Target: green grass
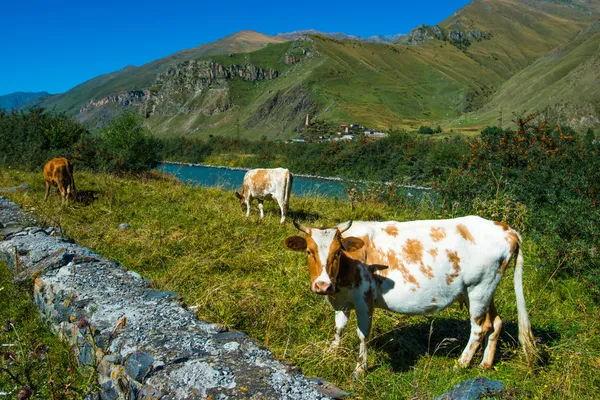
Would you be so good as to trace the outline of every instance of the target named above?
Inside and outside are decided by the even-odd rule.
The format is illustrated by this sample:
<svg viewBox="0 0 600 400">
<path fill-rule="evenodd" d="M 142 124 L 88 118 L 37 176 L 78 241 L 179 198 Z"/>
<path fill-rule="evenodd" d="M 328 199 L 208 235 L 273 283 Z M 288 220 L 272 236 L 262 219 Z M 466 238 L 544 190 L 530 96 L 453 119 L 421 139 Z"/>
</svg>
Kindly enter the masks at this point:
<svg viewBox="0 0 600 400">
<path fill-rule="evenodd" d="M 561 123 L 565 123 L 578 129 L 582 120 L 589 118 L 590 114 L 598 119 L 600 99 L 600 89 L 597 84 L 598 74 L 597 66 L 600 61 L 600 22 L 596 23 L 584 30 L 567 43 L 539 59 L 528 67 L 516 74 L 499 89 L 483 109 L 468 116 L 472 119 L 476 118 L 479 123 L 496 123 L 501 111 L 506 124 L 515 117 L 508 111 L 521 115 L 542 111 L 547 107 L 551 108 L 557 104 L 562 105 L 570 105 L 562 119 Z"/>
<path fill-rule="evenodd" d="M 233 193 L 216 188 L 191 188 L 156 175 L 134 178 L 76 172 L 77 189 L 98 191 L 98 200 L 88 205 L 78 204 L 62 206 L 55 192 L 44 204 L 42 175 L 6 170 L 0 173 L 0 187 L 28 182 L 32 189 L 27 193 L 9 195 L 12 199 L 50 224 L 59 224 L 75 240 L 151 279 L 154 286 L 182 293 L 188 305 L 197 305 L 200 318 L 245 331 L 265 344 L 280 358 L 301 366 L 306 374 L 328 379 L 351 393 L 354 399 L 387 399 L 426 398 L 443 393 L 459 382 L 473 377 L 486 377 L 503 381 L 513 398 L 560 399 L 595 399 L 600 395 L 600 334 L 598 305 L 585 284 L 573 278 L 556 278 L 551 275 L 556 266 L 547 264 L 541 255 L 540 244 L 525 236 L 525 295 L 536 337 L 541 337 L 550 354 L 549 362 L 530 373 L 516 343 L 516 307 L 510 270 L 496 294 L 496 305 L 505 324 L 493 371 L 483 371 L 475 367 L 456 371 L 454 363 L 468 340 L 468 313 L 455 305 L 438 315 L 410 317 L 377 310 L 370 344 L 369 373 L 355 381 L 350 378 L 358 356 L 358 343 L 353 316 L 338 354 L 324 353 L 334 335 L 334 314 L 323 298 L 311 293 L 305 256 L 285 249 L 283 242 L 286 237 L 297 233 L 290 221 L 280 226 L 275 204 L 265 203 L 265 223 L 257 224 L 256 204 L 250 218 L 246 219 Z M 392 207 L 369 201 L 359 203 L 353 212 L 348 201 L 291 197 L 291 215 L 299 217 L 308 225 L 332 225 L 349 218 L 375 220 L 404 220 L 445 217 L 426 207 Z M 118 230 L 118 225 L 125 222 L 132 224 L 129 230 Z"/>
<path fill-rule="evenodd" d="M 19 391 L 24 387 L 32 389 L 32 399 L 83 399 L 89 390 L 95 386 L 95 375 L 93 371 L 85 373 L 78 368 L 76 359 L 69 345 L 59 340 L 49 327 L 38 318 L 38 311 L 33 303 L 31 282 L 14 284 L 12 280 L 13 275 L 4 263 L 0 263 L 0 346 L 0 392 L 13 393 L 6 398 L 16 399 Z"/>
</svg>

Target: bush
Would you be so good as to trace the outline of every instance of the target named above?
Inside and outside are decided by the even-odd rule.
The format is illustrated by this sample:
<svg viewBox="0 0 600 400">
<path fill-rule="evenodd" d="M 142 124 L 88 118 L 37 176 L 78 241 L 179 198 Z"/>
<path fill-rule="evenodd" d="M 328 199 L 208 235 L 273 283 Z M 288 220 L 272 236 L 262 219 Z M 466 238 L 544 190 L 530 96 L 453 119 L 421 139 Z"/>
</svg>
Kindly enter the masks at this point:
<svg viewBox="0 0 600 400">
<path fill-rule="evenodd" d="M 434 130 L 430 127 L 422 125 L 421 125 L 418 130 L 419 133 L 422 134 L 426 134 L 430 135 L 434 133 Z"/>
<path fill-rule="evenodd" d="M 596 266 L 600 263 L 597 241 L 600 234 L 600 149 L 593 145 L 589 135 L 580 135 L 569 129 L 558 126 L 552 129 L 546 123 L 539 126 L 528 126 L 528 120 L 520 119 L 518 131 L 489 127 L 482 131 L 481 138 L 469 140 L 470 152 L 464 157 L 461 167 L 453 169 L 448 179 L 441 184 L 440 191 L 443 198 L 451 204 L 458 204 L 463 213 L 476 212 L 495 219 L 501 219 L 512 225 L 526 227 L 534 237 L 544 237 L 546 245 L 546 267 L 556 267 L 577 274 L 595 285 L 597 291 L 600 285 Z"/>
<path fill-rule="evenodd" d="M 0 166 L 11 167 L 17 167 L 31 170 L 40 168 L 50 159 L 54 157 L 72 157 L 74 144 L 87 135 L 87 130 L 77 121 L 63 114 L 46 113 L 44 109 L 36 108 L 26 112 L 8 111 L 0 110 Z"/>
<path fill-rule="evenodd" d="M 153 137 L 147 129 L 143 127 L 143 120 L 141 116 L 133 113 L 123 113 L 100 131 L 100 142 L 101 150 L 95 152 L 100 154 L 101 163 L 100 168 L 107 171 L 127 171 L 136 172 L 149 170 L 153 168 L 160 162 L 159 153 L 159 143 L 157 139 Z"/>
</svg>

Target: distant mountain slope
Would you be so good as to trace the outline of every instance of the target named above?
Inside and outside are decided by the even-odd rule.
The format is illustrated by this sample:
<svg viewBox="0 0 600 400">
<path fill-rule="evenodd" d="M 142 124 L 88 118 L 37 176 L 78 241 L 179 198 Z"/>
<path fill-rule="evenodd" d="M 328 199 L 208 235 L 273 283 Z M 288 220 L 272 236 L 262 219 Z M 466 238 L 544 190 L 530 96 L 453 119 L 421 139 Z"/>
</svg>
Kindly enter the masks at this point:
<svg viewBox="0 0 600 400">
<path fill-rule="evenodd" d="M 366 42 L 383 43 L 392 43 L 407 35 L 404 34 L 384 35 L 375 35 L 368 37 L 363 37 L 346 34 L 342 32 L 335 32 L 329 33 L 320 31 L 313 29 L 306 30 L 300 30 L 291 32 L 281 33 L 274 36 L 288 40 L 294 40 L 303 38 L 309 35 L 320 35 L 329 37 L 340 40 L 353 40 Z"/>
<path fill-rule="evenodd" d="M 338 122 L 359 122 L 368 126 L 381 128 L 415 126 L 423 121 L 440 120 L 456 116 L 465 105 L 465 91 L 498 86 L 503 82 L 497 75 L 486 70 L 454 46 L 431 42 L 418 48 L 376 43 L 337 40 L 326 36 L 314 35 L 308 40 L 299 40 L 270 46 L 257 52 L 236 54 L 231 57 L 221 56 L 209 57 L 219 66 L 211 67 L 217 71 L 225 70 L 229 65 L 251 64 L 256 69 L 277 71 L 276 77 L 269 79 L 229 79 L 202 85 L 203 89 L 183 94 L 189 86 L 198 86 L 197 78 L 188 75 L 192 67 L 189 63 L 176 66 L 164 76 L 156 99 L 172 98 L 185 113 L 167 115 L 149 114 L 148 123 L 155 132 L 162 134 L 236 135 L 241 132 L 248 137 L 289 135 L 302 125 L 307 113 L 315 118 Z M 230 103 L 225 104 L 222 99 L 225 90 Z M 215 76 L 204 71 L 203 76 Z M 206 70 L 205 64 L 199 71 Z"/>
<path fill-rule="evenodd" d="M 67 92 L 41 101 L 42 106 L 71 113 L 90 126 L 101 126 L 124 109 L 136 110 L 147 116 L 147 123 L 156 133 L 168 135 L 245 135 L 252 137 L 291 135 L 301 126 L 306 114 L 333 122 L 356 122 L 376 128 L 407 127 L 469 119 L 475 111 L 494 113 L 494 104 L 518 106 L 501 99 L 518 100 L 518 90 L 534 81 L 551 64 L 540 64 L 533 69 L 527 68 L 557 46 L 563 46 L 600 16 L 600 0 L 574 1 L 566 0 L 475 0 L 438 25 L 418 27 L 395 43 L 375 43 L 344 34 L 309 34 L 314 31 L 299 31 L 272 37 L 249 31 L 242 31 L 218 41 L 180 52 L 140 67 L 130 67 L 89 80 Z M 577 76 L 594 76 L 594 63 L 583 65 L 585 60 L 574 57 L 565 50 L 563 69 L 576 72 Z M 532 74 L 513 87 L 506 82 L 517 78 L 525 68 Z M 587 43 L 580 50 L 591 57 L 594 38 L 579 40 Z M 536 103 L 545 104 L 540 97 Z"/>
<path fill-rule="evenodd" d="M 442 39 L 464 50 L 468 56 L 488 69 L 493 71 L 505 80 L 554 48 L 565 43 L 574 35 L 600 16 L 600 0 L 590 0 L 585 2 L 532 0 L 475 0 L 436 26 L 439 32 L 424 32 L 426 27 L 419 27 L 405 38 L 400 39 L 399 42 L 412 44 L 433 39 Z"/>
<path fill-rule="evenodd" d="M 17 108 L 26 103 L 43 96 L 48 96 L 51 94 L 44 91 L 42 92 L 16 92 L 5 95 L 0 96 L 0 109 L 5 109 L 10 110 L 14 108 Z"/>
<path fill-rule="evenodd" d="M 62 94 L 50 97 L 38 105 L 74 114 L 78 113 L 80 108 L 91 100 L 114 94 L 135 90 L 149 89 L 158 75 L 176 63 L 209 55 L 213 55 L 255 51 L 270 43 L 283 43 L 285 39 L 273 37 L 256 32 L 247 30 L 235 33 L 219 40 L 190 49 L 184 50 L 146 64 L 140 67 L 130 66 L 118 71 L 96 77 L 81 84 Z"/>
<path fill-rule="evenodd" d="M 476 118 L 487 123 L 496 123 L 502 111 L 505 115 L 505 124 L 513 118 L 512 112 L 523 115 L 535 112 L 541 113 L 545 119 L 569 125 L 579 129 L 600 123 L 600 20 L 582 31 L 566 44 L 554 50 L 517 74 L 504 84 L 493 97 L 488 105 L 468 119 L 472 120 Z"/>
</svg>

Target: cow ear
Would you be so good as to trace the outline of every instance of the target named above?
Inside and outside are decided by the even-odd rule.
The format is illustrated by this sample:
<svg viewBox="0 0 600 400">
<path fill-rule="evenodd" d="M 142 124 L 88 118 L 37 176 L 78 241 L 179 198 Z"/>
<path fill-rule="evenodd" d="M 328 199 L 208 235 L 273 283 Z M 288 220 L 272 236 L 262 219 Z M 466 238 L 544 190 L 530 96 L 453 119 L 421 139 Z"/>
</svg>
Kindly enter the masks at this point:
<svg viewBox="0 0 600 400">
<path fill-rule="evenodd" d="M 294 251 L 305 251 L 307 247 L 307 243 L 305 239 L 303 237 L 297 236 L 292 236 L 285 239 L 285 245 L 290 249 Z"/>
<path fill-rule="evenodd" d="M 243 199 L 243 198 L 239 192 L 237 191 L 235 191 L 235 194 L 238 199 Z"/>
<path fill-rule="evenodd" d="M 352 252 L 360 249 L 364 246 L 364 242 L 362 239 L 355 237 L 350 237 L 342 239 L 342 246 L 344 250 L 348 252 Z"/>
</svg>

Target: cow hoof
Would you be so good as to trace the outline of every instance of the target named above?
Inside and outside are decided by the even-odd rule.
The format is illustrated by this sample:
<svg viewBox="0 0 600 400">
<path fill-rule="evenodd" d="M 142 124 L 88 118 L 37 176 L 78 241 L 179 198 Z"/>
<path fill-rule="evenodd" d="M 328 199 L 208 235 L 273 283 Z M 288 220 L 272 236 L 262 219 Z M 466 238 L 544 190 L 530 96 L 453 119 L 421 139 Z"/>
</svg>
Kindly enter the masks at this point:
<svg viewBox="0 0 600 400">
<path fill-rule="evenodd" d="M 483 362 L 478 366 L 482 369 L 487 370 L 492 368 L 492 364 L 490 363 L 485 363 Z"/>
<path fill-rule="evenodd" d="M 365 373 L 366 369 L 366 365 L 363 365 L 359 364 L 355 369 L 352 375 L 352 379 L 357 379 L 361 377 Z"/>
</svg>

